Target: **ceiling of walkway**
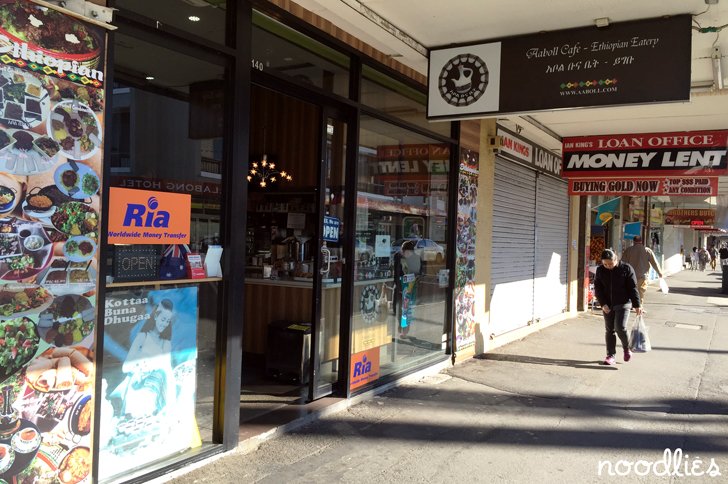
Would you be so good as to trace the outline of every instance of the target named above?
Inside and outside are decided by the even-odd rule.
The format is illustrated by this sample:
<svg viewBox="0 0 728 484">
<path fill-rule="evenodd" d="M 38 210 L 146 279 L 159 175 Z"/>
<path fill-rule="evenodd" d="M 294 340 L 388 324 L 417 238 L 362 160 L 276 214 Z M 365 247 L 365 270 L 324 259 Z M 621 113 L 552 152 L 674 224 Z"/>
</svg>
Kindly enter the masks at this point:
<svg viewBox="0 0 728 484">
<path fill-rule="evenodd" d="M 296 0 L 299 4 L 426 75 L 427 57 L 402 40 L 408 37 L 427 48 L 554 30 L 591 26 L 597 18 L 608 17 L 611 23 L 687 13 L 694 15 L 694 25 L 704 27 L 719 27 L 728 25 L 728 0 L 709 6 L 702 0 L 526 0 L 379 0 Z M 710 87 L 713 82 L 711 55 L 713 45 L 720 47 L 723 54 L 723 74 L 728 87 L 728 29 L 723 34 L 692 32 L 692 85 L 690 102 L 633 106 L 553 111 L 531 114 L 529 118 L 542 124 L 559 136 L 694 130 L 728 128 L 728 89 L 718 90 Z M 511 122 L 516 123 L 543 144 L 560 152 L 560 142 L 534 129 L 526 118 L 510 117 Z M 407 34 L 403 36 L 393 35 L 379 25 L 377 15 Z"/>
</svg>

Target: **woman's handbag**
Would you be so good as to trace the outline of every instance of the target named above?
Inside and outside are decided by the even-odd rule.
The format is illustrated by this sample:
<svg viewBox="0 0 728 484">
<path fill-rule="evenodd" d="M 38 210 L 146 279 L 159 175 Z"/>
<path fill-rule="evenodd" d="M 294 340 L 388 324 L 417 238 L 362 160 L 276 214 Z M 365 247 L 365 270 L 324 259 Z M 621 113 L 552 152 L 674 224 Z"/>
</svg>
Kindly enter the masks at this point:
<svg viewBox="0 0 728 484">
<path fill-rule="evenodd" d="M 651 346 L 646 325 L 643 316 L 639 314 L 635 321 L 630 332 L 629 343 L 630 349 L 635 352 L 647 352 L 651 350 Z"/>
</svg>

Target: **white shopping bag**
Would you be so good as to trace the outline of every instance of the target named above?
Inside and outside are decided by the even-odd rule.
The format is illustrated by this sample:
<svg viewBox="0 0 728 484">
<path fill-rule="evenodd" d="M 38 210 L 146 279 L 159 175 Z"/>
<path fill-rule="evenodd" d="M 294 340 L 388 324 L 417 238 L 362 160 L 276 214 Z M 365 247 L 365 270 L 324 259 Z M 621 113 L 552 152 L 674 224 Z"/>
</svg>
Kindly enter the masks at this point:
<svg viewBox="0 0 728 484">
<path fill-rule="evenodd" d="M 666 294 L 669 292 L 669 288 L 664 278 L 659 278 L 658 283 L 659 281 L 660 291 L 665 294 Z"/>
<path fill-rule="evenodd" d="M 639 314 L 635 321 L 630 332 L 629 339 L 629 346 L 632 351 L 637 352 L 647 352 L 651 350 L 651 345 L 646 325 L 643 316 Z"/>
</svg>

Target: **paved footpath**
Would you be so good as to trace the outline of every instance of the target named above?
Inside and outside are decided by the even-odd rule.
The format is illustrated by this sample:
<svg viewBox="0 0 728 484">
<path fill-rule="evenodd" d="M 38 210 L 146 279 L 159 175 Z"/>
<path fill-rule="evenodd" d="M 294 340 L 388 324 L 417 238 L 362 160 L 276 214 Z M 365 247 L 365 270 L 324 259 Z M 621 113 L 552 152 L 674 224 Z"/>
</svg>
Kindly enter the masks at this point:
<svg viewBox="0 0 728 484">
<path fill-rule="evenodd" d="M 597 364 L 604 356 L 603 321 L 599 313 L 581 315 L 489 353 L 485 359 L 471 359 L 441 373 L 398 388 L 261 445 L 258 449 L 245 455 L 234 452 L 178 478 L 174 483 L 393 483 L 492 482 L 557 483 L 626 482 L 728 482 L 728 298 L 720 294 L 720 275 L 716 272 L 683 272 L 668 279 L 671 289 L 667 296 L 657 291 L 656 284 L 648 289 L 645 314 L 654 351 L 635 355 L 631 362 L 623 364 L 620 351 L 615 368 Z M 665 470 L 665 448 L 683 456 L 672 455 L 669 469 Z M 675 465 L 679 472 L 705 475 L 680 477 L 675 474 Z M 627 475 L 609 477 L 610 471 Z M 721 475 L 709 478 L 717 469 Z"/>
</svg>

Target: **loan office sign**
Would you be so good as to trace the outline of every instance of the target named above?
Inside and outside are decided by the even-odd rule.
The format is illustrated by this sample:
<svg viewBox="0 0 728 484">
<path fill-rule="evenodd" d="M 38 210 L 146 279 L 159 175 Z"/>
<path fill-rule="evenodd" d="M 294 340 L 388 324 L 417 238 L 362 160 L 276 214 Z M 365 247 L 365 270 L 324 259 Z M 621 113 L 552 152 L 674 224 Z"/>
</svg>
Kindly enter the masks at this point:
<svg viewBox="0 0 728 484">
<path fill-rule="evenodd" d="M 563 139 L 563 177 L 568 178 L 583 178 L 671 176 L 719 176 L 728 173 L 728 130 L 608 135 L 577 137 L 568 137 Z"/>
</svg>

